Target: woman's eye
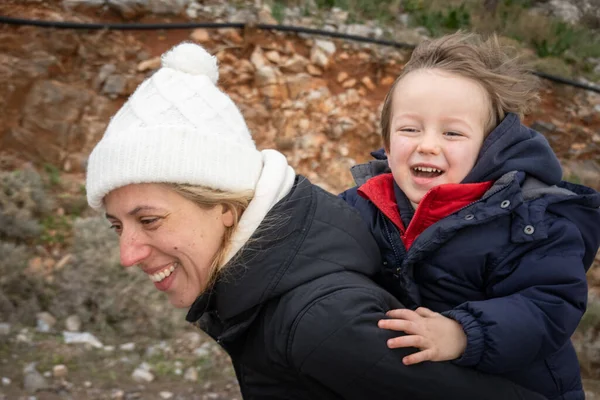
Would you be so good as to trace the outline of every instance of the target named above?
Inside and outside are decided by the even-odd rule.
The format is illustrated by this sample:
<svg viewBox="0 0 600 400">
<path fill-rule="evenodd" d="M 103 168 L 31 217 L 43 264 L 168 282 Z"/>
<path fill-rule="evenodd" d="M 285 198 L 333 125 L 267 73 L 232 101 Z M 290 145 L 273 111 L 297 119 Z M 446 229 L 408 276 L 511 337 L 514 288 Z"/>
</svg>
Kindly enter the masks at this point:
<svg viewBox="0 0 600 400">
<path fill-rule="evenodd" d="M 141 224 L 146 225 L 150 225 L 157 221 L 158 221 L 159 218 L 153 217 L 155 218 L 145 218 L 140 220 Z"/>
<path fill-rule="evenodd" d="M 111 224 L 109 228 L 109 229 L 113 230 L 117 233 L 120 233 L 121 227 L 120 225 L 116 224 Z"/>
</svg>

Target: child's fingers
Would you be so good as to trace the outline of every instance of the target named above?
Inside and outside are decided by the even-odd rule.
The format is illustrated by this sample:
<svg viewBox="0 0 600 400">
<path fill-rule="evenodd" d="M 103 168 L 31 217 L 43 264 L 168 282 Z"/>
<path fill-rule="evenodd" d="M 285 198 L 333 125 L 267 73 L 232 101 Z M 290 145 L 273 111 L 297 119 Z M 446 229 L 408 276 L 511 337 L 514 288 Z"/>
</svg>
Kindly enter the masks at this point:
<svg viewBox="0 0 600 400">
<path fill-rule="evenodd" d="M 433 360 L 433 352 L 431 349 L 427 349 L 415 353 L 410 355 L 403 358 L 403 363 L 406 365 L 411 365 L 419 363 L 426 361 L 430 361 Z"/>
<path fill-rule="evenodd" d="M 396 310 L 391 310 L 386 313 L 386 314 L 389 318 L 402 319 L 413 321 L 420 319 L 420 317 L 416 312 L 409 309 L 394 309 Z"/>
<path fill-rule="evenodd" d="M 392 349 L 397 348 L 404 348 L 408 347 L 421 348 L 419 349 L 425 348 L 426 344 L 425 340 L 422 336 L 418 335 L 407 335 L 389 339 L 387 342 L 388 347 Z"/>
<path fill-rule="evenodd" d="M 415 313 L 422 317 L 432 317 L 436 315 L 437 313 L 427 308 L 423 307 L 420 307 L 415 310 Z"/>
<path fill-rule="evenodd" d="M 384 319 L 378 321 L 378 327 L 384 329 L 397 331 L 401 331 L 406 333 L 411 334 L 419 333 L 418 328 L 414 322 L 402 319 Z"/>
</svg>

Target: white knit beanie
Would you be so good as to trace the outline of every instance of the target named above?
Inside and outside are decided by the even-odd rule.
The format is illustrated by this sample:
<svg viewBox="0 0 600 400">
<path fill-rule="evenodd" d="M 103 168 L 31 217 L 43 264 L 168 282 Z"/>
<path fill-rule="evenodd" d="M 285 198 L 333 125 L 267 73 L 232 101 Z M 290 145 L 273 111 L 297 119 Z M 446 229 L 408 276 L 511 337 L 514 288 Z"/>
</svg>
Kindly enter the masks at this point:
<svg viewBox="0 0 600 400">
<path fill-rule="evenodd" d="M 99 209 L 103 207 L 103 197 L 112 190 L 133 183 L 155 183 L 164 182 L 197 185 L 231 192 L 249 190 L 254 190 L 260 176 L 263 162 L 261 154 L 257 149 L 241 113 L 229 97 L 215 86 L 218 79 L 217 59 L 200 46 L 192 43 L 183 43 L 176 46 L 162 56 L 162 67 L 140 85 L 111 120 L 103 137 L 91 153 L 88 163 L 86 188 L 88 202 L 92 208 Z"/>
</svg>

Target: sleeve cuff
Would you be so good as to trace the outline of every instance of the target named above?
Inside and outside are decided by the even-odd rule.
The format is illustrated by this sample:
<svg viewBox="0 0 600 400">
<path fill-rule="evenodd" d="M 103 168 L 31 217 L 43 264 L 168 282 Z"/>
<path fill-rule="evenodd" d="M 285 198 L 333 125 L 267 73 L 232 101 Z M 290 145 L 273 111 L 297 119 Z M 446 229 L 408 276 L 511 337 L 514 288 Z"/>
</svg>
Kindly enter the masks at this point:
<svg viewBox="0 0 600 400">
<path fill-rule="evenodd" d="M 484 338 L 483 331 L 479 323 L 468 311 L 454 309 L 441 314 L 456 321 L 463 327 L 467 337 L 467 345 L 465 351 L 461 357 L 452 361 L 455 364 L 464 367 L 474 367 L 480 362 L 484 346 Z"/>
</svg>

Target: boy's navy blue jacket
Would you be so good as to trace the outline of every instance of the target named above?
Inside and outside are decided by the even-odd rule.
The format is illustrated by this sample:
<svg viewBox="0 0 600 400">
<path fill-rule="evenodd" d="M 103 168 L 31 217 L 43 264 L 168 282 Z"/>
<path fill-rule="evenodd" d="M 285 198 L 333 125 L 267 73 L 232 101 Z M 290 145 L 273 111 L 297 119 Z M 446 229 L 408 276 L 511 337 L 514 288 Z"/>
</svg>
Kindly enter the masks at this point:
<svg viewBox="0 0 600 400">
<path fill-rule="evenodd" d="M 417 237 L 407 251 L 397 226 L 359 190 L 368 178 L 390 171 L 382 151 L 372 153 L 378 160 L 352 168 L 358 186 L 339 195 L 358 210 L 369 225 L 379 244 L 383 259 L 381 283 L 409 307 L 425 306 L 456 320 L 464 327 L 468 341 L 466 351 L 456 364 L 502 375 L 551 399 L 584 399 L 577 357 L 570 339 L 586 308 L 587 298 L 586 272 L 592 263 L 600 243 L 600 194 L 590 188 L 561 181 L 562 171 L 559 162 L 543 136 L 521 124 L 517 115 L 509 114 L 486 138 L 475 166 L 462 183 L 493 181 L 493 185 L 481 198 L 431 225 Z M 398 206 L 398 212 L 407 227 L 413 211 L 406 197 L 395 183 L 389 183 L 395 187 L 387 190 Z"/>
</svg>

